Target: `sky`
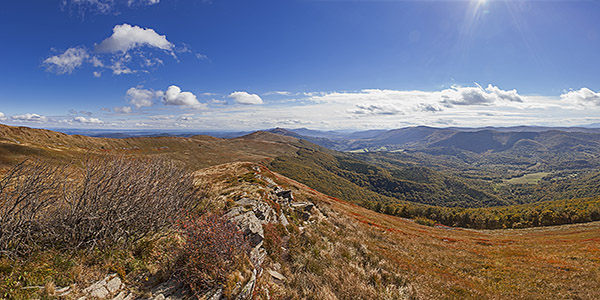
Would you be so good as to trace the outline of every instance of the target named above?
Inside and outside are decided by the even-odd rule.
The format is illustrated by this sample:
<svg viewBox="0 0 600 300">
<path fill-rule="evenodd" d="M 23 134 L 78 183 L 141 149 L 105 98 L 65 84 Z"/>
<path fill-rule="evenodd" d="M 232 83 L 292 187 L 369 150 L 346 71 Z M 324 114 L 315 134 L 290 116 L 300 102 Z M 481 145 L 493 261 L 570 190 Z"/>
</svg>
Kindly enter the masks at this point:
<svg viewBox="0 0 600 300">
<path fill-rule="evenodd" d="M 529 125 L 548 126 L 582 126 L 600 123 L 600 1 L 516 1 L 488 0 L 444 1 L 300 0 L 253 1 L 133 0 L 24 0 L 0 2 L 0 124 L 46 128 L 171 129 L 211 131 L 267 129 L 275 127 L 338 130 L 388 129 L 420 125 L 443 127 L 459 126 L 466 127 Z"/>
</svg>

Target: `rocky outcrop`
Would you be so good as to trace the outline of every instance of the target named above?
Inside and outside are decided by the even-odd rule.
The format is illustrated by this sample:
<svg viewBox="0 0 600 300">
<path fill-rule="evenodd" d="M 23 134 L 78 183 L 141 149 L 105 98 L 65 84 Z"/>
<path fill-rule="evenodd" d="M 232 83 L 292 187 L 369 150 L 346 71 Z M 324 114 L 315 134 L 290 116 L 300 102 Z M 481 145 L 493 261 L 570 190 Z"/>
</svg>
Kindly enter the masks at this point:
<svg viewBox="0 0 600 300">
<path fill-rule="evenodd" d="M 117 300 L 132 300 L 134 299 L 133 295 L 125 290 L 125 286 L 117 274 L 109 274 L 103 279 L 94 283 L 86 288 L 82 290 L 83 296 L 77 299 L 79 300 L 96 299 L 106 299 L 113 295 L 110 299 Z"/>
<path fill-rule="evenodd" d="M 253 167 L 255 177 L 267 183 L 267 193 L 261 190 L 260 197 L 250 197 L 246 193 L 233 202 L 233 206 L 224 215 L 235 224 L 249 241 L 251 248 L 249 255 L 253 268 L 251 276 L 244 284 L 238 283 L 236 300 L 243 300 L 250 299 L 256 287 L 257 280 L 263 272 L 263 264 L 267 256 L 267 252 L 263 246 L 264 235 L 263 224 L 281 224 L 286 227 L 290 224 L 287 217 L 291 214 L 295 214 L 296 218 L 304 224 L 312 223 L 316 218 L 324 217 L 314 203 L 308 201 L 296 202 L 291 190 L 283 189 L 270 178 L 261 174 L 261 168 Z M 128 300 L 138 299 L 159 300 L 167 299 L 174 300 L 190 299 L 191 294 L 186 287 L 174 280 L 164 282 L 146 292 L 144 297 L 139 296 L 128 290 L 116 274 L 110 274 L 105 278 L 93 284 L 82 291 L 84 296 L 77 300 L 97 299 Z M 204 295 L 201 299 L 214 300 L 223 300 L 223 287 L 216 287 Z M 284 275 L 275 270 L 265 268 L 272 281 L 281 285 L 286 279 Z"/>
</svg>

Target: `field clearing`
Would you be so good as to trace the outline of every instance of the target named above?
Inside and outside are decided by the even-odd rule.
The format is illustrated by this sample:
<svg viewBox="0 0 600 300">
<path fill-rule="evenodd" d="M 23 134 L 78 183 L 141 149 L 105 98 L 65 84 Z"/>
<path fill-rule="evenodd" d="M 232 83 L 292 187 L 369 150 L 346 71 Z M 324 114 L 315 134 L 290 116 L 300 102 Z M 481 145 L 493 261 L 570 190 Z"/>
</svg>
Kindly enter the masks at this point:
<svg viewBox="0 0 600 300">
<path fill-rule="evenodd" d="M 540 172 L 536 173 L 526 174 L 524 175 L 519 177 L 515 177 L 504 181 L 504 183 L 511 184 L 536 184 L 544 177 L 550 174 L 549 172 Z"/>
</svg>

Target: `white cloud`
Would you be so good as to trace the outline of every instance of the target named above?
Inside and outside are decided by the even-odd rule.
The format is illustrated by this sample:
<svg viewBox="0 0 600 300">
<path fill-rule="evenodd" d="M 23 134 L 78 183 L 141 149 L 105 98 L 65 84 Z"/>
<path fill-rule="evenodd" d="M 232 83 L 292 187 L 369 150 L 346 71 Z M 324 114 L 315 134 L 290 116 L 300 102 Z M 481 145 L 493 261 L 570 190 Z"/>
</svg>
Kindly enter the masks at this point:
<svg viewBox="0 0 600 300">
<path fill-rule="evenodd" d="M 449 106 L 454 105 L 489 105 L 497 101 L 501 100 L 513 102 L 523 102 L 522 98 L 515 89 L 508 91 L 502 90 L 490 84 L 485 89 L 479 85 L 475 87 L 467 87 L 453 86 L 452 88 L 441 91 L 442 103 Z"/>
<path fill-rule="evenodd" d="M 104 67 L 104 64 L 98 57 L 94 56 L 90 58 L 90 61 L 94 67 Z"/>
<path fill-rule="evenodd" d="M 185 121 L 183 122 L 190 121 L 194 121 L 195 119 L 193 114 L 181 114 L 177 119 L 177 121 Z"/>
<path fill-rule="evenodd" d="M 173 49 L 174 45 L 167 40 L 165 35 L 160 35 L 154 30 L 150 28 L 142 28 L 138 26 L 133 26 L 125 23 L 121 25 L 116 25 L 113 29 L 113 34 L 104 40 L 99 44 L 95 46 L 95 51 L 102 53 L 126 52 L 129 50 L 139 47 L 147 46 L 169 51 Z"/>
<path fill-rule="evenodd" d="M 160 93 L 145 89 L 141 88 L 132 87 L 126 91 L 126 95 L 127 101 L 138 109 L 145 107 L 149 107 L 153 105 L 153 100 L 158 97 Z"/>
<path fill-rule="evenodd" d="M 264 95 L 275 95 L 288 96 L 292 95 L 292 93 L 288 91 L 270 91 L 263 94 Z"/>
<path fill-rule="evenodd" d="M 211 101 L 212 103 L 222 105 L 227 103 L 227 101 L 226 100 L 218 99 L 212 99 Z"/>
<path fill-rule="evenodd" d="M 88 125 L 97 124 L 103 124 L 105 123 L 101 120 L 97 118 L 87 118 L 79 116 L 80 117 L 76 117 L 72 120 L 75 122 Z"/>
<path fill-rule="evenodd" d="M 561 94 L 560 97 L 563 100 L 575 105 L 584 107 L 589 106 L 600 106 L 600 93 L 594 91 L 588 88 L 584 87 L 577 90 L 572 90 L 566 93 Z"/>
<path fill-rule="evenodd" d="M 89 65 L 97 69 L 92 73 L 96 77 L 101 77 L 101 69 L 110 69 L 114 75 L 131 74 L 142 72 L 146 73 L 165 64 L 164 60 L 156 56 L 161 53 L 172 57 L 179 63 L 177 53 L 193 53 L 187 46 L 177 47 L 167 39 L 165 35 L 161 35 L 151 28 L 146 28 L 125 23 L 113 27 L 111 36 L 94 45 L 94 54 L 85 46 L 71 47 L 62 53 L 48 57 L 42 62 L 47 70 L 59 74 L 71 73 L 76 69 L 85 65 Z M 135 65 L 140 68 L 131 67 Z"/>
<path fill-rule="evenodd" d="M 128 114 L 132 113 L 132 108 L 128 106 L 123 106 L 121 107 L 114 107 L 113 110 L 116 113 L 124 114 Z"/>
<path fill-rule="evenodd" d="M 86 49 L 82 47 L 74 47 L 68 49 L 63 53 L 58 55 L 52 56 L 44 60 L 44 65 L 46 65 L 48 71 L 54 72 L 58 74 L 72 73 L 75 69 L 81 66 L 89 57 L 89 55 Z"/>
<path fill-rule="evenodd" d="M 165 105 L 181 106 L 193 108 L 198 109 L 202 109 L 206 108 L 206 104 L 200 103 L 197 98 L 193 93 L 189 92 L 182 92 L 178 86 L 170 85 L 166 92 L 162 93 L 162 100 Z"/>
<path fill-rule="evenodd" d="M 233 99 L 238 103 L 241 104 L 254 105 L 263 104 L 263 102 L 259 95 L 254 94 L 250 94 L 246 92 L 241 91 L 237 91 L 230 94 L 229 97 Z"/>
<path fill-rule="evenodd" d="M 7 119 L 4 113 L 0 112 L 0 121 L 3 121 Z"/>
<path fill-rule="evenodd" d="M 357 104 L 354 109 L 349 110 L 350 114 L 361 115 L 393 115 L 404 114 L 404 112 L 400 109 L 394 105 L 390 104 L 380 104 L 374 103 L 372 104 Z"/>
<path fill-rule="evenodd" d="M 27 113 L 28 114 L 16 115 L 11 116 L 12 121 L 27 122 L 33 122 L 40 123 L 47 122 L 48 118 L 45 116 L 37 114 Z"/>
<path fill-rule="evenodd" d="M 150 68 L 155 67 L 161 65 L 165 64 L 164 63 L 161 59 L 157 58 L 147 58 L 143 57 L 143 60 L 141 64 L 144 67 L 148 67 Z"/>
<path fill-rule="evenodd" d="M 138 71 L 130 69 L 126 64 L 130 61 L 131 61 L 131 56 L 127 54 L 127 55 L 121 57 L 115 60 L 113 60 L 113 64 L 109 67 L 113 72 L 114 75 L 129 74 L 135 73 Z"/>
</svg>

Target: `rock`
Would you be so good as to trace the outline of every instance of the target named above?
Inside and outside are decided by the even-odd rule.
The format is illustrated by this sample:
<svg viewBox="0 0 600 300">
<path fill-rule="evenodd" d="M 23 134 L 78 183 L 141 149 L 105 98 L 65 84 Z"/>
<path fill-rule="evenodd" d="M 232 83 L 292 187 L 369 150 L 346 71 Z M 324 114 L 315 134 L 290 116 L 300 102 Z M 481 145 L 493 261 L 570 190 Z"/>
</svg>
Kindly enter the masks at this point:
<svg viewBox="0 0 600 300">
<path fill-rule="evenodd" d="M 250 252 L 250 259 L 253 265 L 257 268 L 259 268 L 262 264 L 266 258 L 267 254 L 266 250 L 262 247 L 262 241 L 261 244 L 260 244 L 253 248 Z"/>
<path fill-rule="evenodd" d="M 278 272 L 273 270 L 268 270 L 268 273 L 274 278 L 281 281 L 283 281 L 287 278 L 285 276 Z"/>
<path fill-rule="evenodd" d="M 222 299 L 223 291 L 223 290 L 224 289 L 220 288 L 212 295 L 213 296 L 207 299 L 210 300 L 218 300 Z"/>
<path fill-rule="evenodd" d="M 235 207 L 230 210 L 224 215 L 225 217 L 231 219 L 245 212 L 246 210 L 242 207 Z"/>
<path fill-rule="evenodd" d="M 279 223 L 285 226 L 288 226 L 289 224 L 289 223 L 286 217 L 283 212 L 283 210 L 280 214 L 279 219 Z"/>
<path fill-rule="evenodd" d="M 59 288 L 58 287 L 55 291 L 55 295 L 59 297 L 63 297 L 70 294 L 72 290 L 71 289 L 68 285 L 67 287 Z"/>
<path fill-rule="evenodd" d="M 244 300 L 249 298 L 252 294 L 253 293 L 256 281 L 256 276 L 257 272 L 256 269 L 254 269 L 251 277 L 247 284 L 244 287 L 240 293 L 236 298 L 236 300 Z"/>
<path fill-rule="evenodd" d="M 305 221 L 307 221 L 310 219 L 312 212 L 313 214 L 313 209 L 315 209 L 315 205 L 313 203 L 307 202 L 298 202 L 296 203 L 292 203 L 291 206 L 293 209 L 300 213 L 300 217 Z"/>
<path fill-rule="evenodd" d="M 280 190 L 276 192 L 276 195 L 283 198 L 289 202 L 293 201 L 294 199 L 291 190 Z"/>
<path fill-rule="evenodd" d="M 234 202 L 238 205 L 243 206 L 252 206 L 252 207 L 256 206 L 259 202 L 259 200 L 256 200 L 248 198 L 243 198 L 236 201 Z"/>
<path fill-rule="evenodd" d="M 110 274 L 106 276 L 103 280 L 98 281 L 84 289 L 82 292 L 88 296 L 94 298 L 103 299 L 107 297 L 111 294 L 113 294 L 120 290 L 124 287 L 121 280 L 116 273 Z"/>
<path fill-rule="evenodd" d="M 236 223 L 245 236 L 247 236 L 250 243 L 251 247 L 254 247 L 263 241 L 264 237 L 264 233 L 261 222 L 255 215 L 253 211 L 236 216 L 231 220 Z"/>
<path fill-rule="evenodd" d="M 164 298 L 162 299 L 172 300 L 187 299 L 189 295 L 189 291 L 184 284 L 172 278 L 173 279 L 163 282 L 157 286 L 152 289 L 152 295 L 156 295 L 154 299 L 156 299 L 162 295 Z"/>
<path fill-rule="evenodd" d="M 126 291 L 121 291 L 117 296 L 112 299 L 113 300 L 133 300 L 133 294 L 125 292 Z"/>
<path fill-rule="evenodd" d="M 90 292 L 89 291 L 89 296 L 93 298 L 105 298 L 110 294 L 108 290 L 104 287 L 100 287 L 96 289 L 95 289 Z"/>
<path fill-rule="evenodd" d="M 106 288 L 109 292 L 110 293 L 114 293 L 122 288 L 122 284 L 121 279 L 117 276 L 115 276 L 107 282 L 106 287 Z"/>
</svg>

